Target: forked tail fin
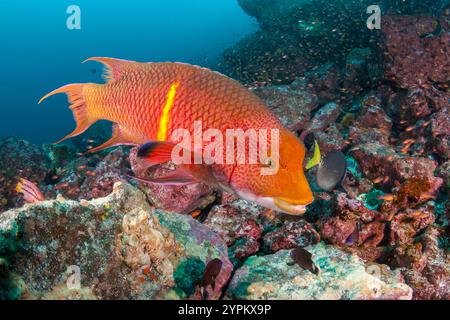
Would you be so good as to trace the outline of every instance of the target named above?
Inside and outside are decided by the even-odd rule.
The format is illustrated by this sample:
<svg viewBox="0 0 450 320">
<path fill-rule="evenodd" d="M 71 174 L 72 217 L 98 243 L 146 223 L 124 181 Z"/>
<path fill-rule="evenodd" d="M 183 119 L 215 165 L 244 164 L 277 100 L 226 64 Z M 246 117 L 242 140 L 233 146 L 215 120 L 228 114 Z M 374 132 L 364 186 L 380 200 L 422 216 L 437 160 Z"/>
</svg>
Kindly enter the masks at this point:
<svg viewBox="0 0 450 320">
<path fill-rule="evenodd" d="M 82 133 L 88 129 L 91 125 L 95 123 L 98 119 L 90 116 L 86 101 L 83 92 L 86 87 L 95 85 L 94 84 L 87 83 L 83 84 L 72 84 L 66 85 L 47 94 L 40 100 L 38 104 L 39 104 L 43 101 L 49 97 L 59 93 L 64 93 L 67 95 L 68 99 L 71 104 L 70 109 L 72 110 L 74 118 L 76 122 L 76 128 L 74 131 L 57 142 L 55 144 L 59 143 L 69 138 L 74 137 Z"/>
</svg>

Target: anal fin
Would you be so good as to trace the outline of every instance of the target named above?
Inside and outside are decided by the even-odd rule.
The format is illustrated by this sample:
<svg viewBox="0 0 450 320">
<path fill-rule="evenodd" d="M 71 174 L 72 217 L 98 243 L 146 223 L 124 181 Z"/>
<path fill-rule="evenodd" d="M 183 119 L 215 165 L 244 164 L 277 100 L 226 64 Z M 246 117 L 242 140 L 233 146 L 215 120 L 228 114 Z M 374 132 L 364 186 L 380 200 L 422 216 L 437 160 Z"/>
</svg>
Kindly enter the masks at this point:
<svg viewBox="0 0 450 320">
<path fill-rule="evenodd" d="M 112 128 L 112 135 L 110 139 L 104 143 L 99 146 L 98 146 L 87 151 L 86 153 L 93 153 L 113 147 L 121 145 L 137 145 L 137 143 L 133 142 L 134 139 L 132 134 L 125 128 L 124 128 L 118 124 L 113 123 Z"/>
</svg>

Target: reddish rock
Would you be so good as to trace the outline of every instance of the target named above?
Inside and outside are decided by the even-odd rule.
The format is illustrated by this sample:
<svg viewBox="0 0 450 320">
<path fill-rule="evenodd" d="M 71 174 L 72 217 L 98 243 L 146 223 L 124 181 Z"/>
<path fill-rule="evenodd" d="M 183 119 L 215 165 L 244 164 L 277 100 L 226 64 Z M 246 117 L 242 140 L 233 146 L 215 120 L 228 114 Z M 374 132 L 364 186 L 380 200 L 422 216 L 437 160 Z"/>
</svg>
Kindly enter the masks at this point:
<svg viewBox="0 0 450 320">
<path fill-rule="evenodd" d="M 361 144 L 352 149 L 352 154 L 357 161 L 364 175 L 373 180 L 380 177 L 388 177 L 388 180 L 383 184 L 389 186 L 393 186 L 396 181 L 401 182 L 413 177 L 433 177 L 437 166 L 437 162 L 428 158 L 420 157 L 408 157 L 397 154 L 393 148 L 388 146 L 383 145 L 377 142 L 371 142 L 369 143 Z"/>
<path fill-rule="evenodd" d="M 374 141 L 378 142 L 378 143 L 386 146 L 389 145 L 389 132 L 383 131 L 377 128 L 366 127 L 358 124 L 349 128 L 349 138 L 353 145 L 357 145 L 370 143 Z"/>
<path fill-rule="evenodd" d="M 394 104 L 392 107 L 397 109 L 393 110 L 397 115 L 398 121 L 400 125 L 400 128 L 404 129 L 409 126 L 415 124 L 417 121 L 429 116 L 433 111 L 433 105 L 430 104 L 429 92 L 421 88 L 410 91 L 399 100 L 398 104 Z"/>
<path fill-rule="evenodd" d="M 244 236 L 256 239 L 258 239 L 261 237 L 262 231 L 261 227 L 256 221 L 252 219 L 248 219 L 238 226 L 236 233 L 237 238 L 238 237 L 244 237 Z"/>
<path fill-rule="evenodd" d="M 319 103 L 323 104 L 332 101 L 339 101 L 341 94 L 341 89 L 342 75 L 340 70 L 335 65 L 331 64 L 327 64 L 308 72 L 305 74 L 307 82 L 311 86 L 318 97 Z M 301 82 L 301 80 L 297 80 L 292 84 L 295 85 Z"/>
<path fill-rule="evenodd" d="M 391 244 L 412 244 L 416 235 L 421 231 L 428 227 L 433 223 L 435 219 L 434 212 L 434 207 L 426 205 L 422 207 L 417 209 L 409 209 L 396 215 L 393 219 L 390 224 L 390 238 Z"/>
<path fill-rule="evenodd" d="M 420 272 L 425 268 L 427 262 L 427 258 L 423 254 L 423 248 L 421 243 L 417 243 L 413 244 L 404 244 L 400 245 L 395 248 L 394 257 L 394 261 L 393 265 L 398 268 L 405 268 Z"/>
<path fill-rule="evenodd" d="M 439 177 L 443 179 L 443 185 L 449 187 L 450 185 L 450 160 L 448 160 L 440 166 L 439 167 L 436 172 Z"/>
<path fill-rule="evenodd" d="M 341 132 L 338 128 L 336 124 L 332 124 L 331 126 L 324 131 L 315 132 L 314 137 L 318 143 L 320 147 L 321 153 L 325 154 L 333 150 L 340 150 L 344 149 L 347 145 L 347 143 L 343 136 Z"/>
<path fill-rule="evenodd" d="M 248 257 L 252 256 L 258 252 L 260 248 L 260 244 L 258 240 L 252 237 L 245 236 L 236 240 L 236 241 L 229 249 L 229 254 L 232 261 L 236 264 Z"/>
<path fill-rule="evenodd" d="M 264 250 L 268 252 L 273 253 L 283 249 L 292 249 L 300 246 L 305 247 L 320 242 L 320 236 L 313 226 L 304 220 L 299 220 L 297 221 L 289 221 L 287 222 L 277 230 L 270 232 L 264 235 L 263 240 Z"/>
<path fill-rule="evenodd" d="M 328 103 L 328 104 L 319 109 L 307 126 L 302 134 L 303 139 L 307 133 L 312 133 L 316 132 L 323 131 L 329 127 L 330 125 L 335 123 L 341 112 L 341 109 L 338 104 L 334 103 Z"/>
<path fill-rule="evenodd" d="M 369 223 L 361 225 L 361 229 L 358 234 L 357 244 L 366 248 L 369 247 L 373 248 L 378 246 L 381 243 L 385 236 L 384 231 L 386 226 L 386 222 L 376 221 Z"/>
<path fill-rule="evenodd" d="M 347 242 L 347 240 L 354 231 L 357 225 L 356 219 L 344 220 L 341 218 L 336 216 L 327 219 L 321 220 L 319 224 L 321 238 L 326 241 L 332 244 L 339 245 L 345 245 Z"/>
<path fill-rule="evenodd" d="M 392 120 L 388 116 L 384 110 L 379 106 L 373 105 L 369 105 L 365 107 L 361 113 L 361 115 L 358 119 L 359 124 L 364 127 L 369 128 L 376 128 L 381 130 L 379 131 L 390 133 L 392 126 Z"/>
<path fill-rule="evenodd" d="M 386 63 L 385 76 L 398 84 L 403 88 L 408 88 L 419 87 L 435 82 L 446 82 L 450 77 L 450 62 L 448 58 L 450 55 L 450 35 L 444 32 L 439 35 L 435 35 L 428 37 L 420 37 L 430 31 L 437 28 L 437 20 L 433 17 L 401 16 L 389 15 L 384 18 L 382 31 L 385 36 L 386 50 L 385 56 L 387 60 Z"/>
<path fill-rule="evenodd" d="M 333 244 L 340 245 L 351 245 L 369 247 L 375 247 L 383 240 L 384 236 L 385 222 L 389 217 L 377 211 L 366 208 L 363 203 L 355 199 L 350 199 L 345 193 L 339 193 L 334 200 L 334 205 L 333 216 L 329 217 L 324 217 L 319 220 L 318 224 L 320 228 L 320 234 L 323 239 Z"/>
<path fill-rule="evenodd" d="M 370 192 L 373 188 L 373 183 L 369 180 L 365 178 L 360 179 L 356 177 L 355 176 L 351 171 L 347 171 L 347 173 L 342 183 L 342 187 L 346 192 L 349 197 L 353 199 L 357 197 L 358 195 Z"/>
<path fill-rule="evenodd" d="M 39 186 L 43 186 L 45 177 L 48 173 L 49 160 L 46 155 L 43 149 L 32 144 L 26 141 L 13 138 L 8 138 L 0 141 L 0 213 L 10 208 L 23 206 L 24 202 L 22 196 L 15 192 L 15 188 L 19 177 L 24 178 L 34 183 Z"/>
<path fill-rule="evenodd" d="M 438 177 L 415 177 L 405 181 L 400 187 L 393 188 L 393 201 L 385 201 L 381 207 L 381 211 L 391 214 L 394 214 L 401 210 L 405 210 L 409 208 L 414 208 L 419 205 L 427 202 L 436 197 L 442 184 L 443 180 Z"/>
<path fill-rule="evenodd" d="M 433 115 L 431 125 L 431 132 L 434 138 L 435 137 L 450 136 L 450 107 L 446 107 L 441 110 L 435 114 Z"/>
<path fill-rule="evenodd" d="M 152 184 L 138 183 L 140 188 L 144 191 L 151 203 L 156 207 L 168 211 L 186 214 L 198 209 L 202 209 L 215 201 L 215 190 L 204 183 L 199 183 L 182 186 L 167 186 Z M 156 178 L 164 175 L 175 169 L 175 164 L 167 163 L 149 168 L 143 168 L 140 163 L 136 158 L 137 148 L 131 150 L 130 155 L 130 162 L 132 170 L 137 177 L 144 178 Z"/>
<path fill-rule="evenodd" d="M 450 255 L 447 249 L 439 247 L 440 237 L 445 236 L 445 230 L 435 227 L 429 227 L 419 241 L 422 246 L 422 258 L 417 257 L 422 264 L 416 265 L 417 269 L 402 269 L 402 274 L 404 275 L 406 283 L 413 289 L 413 298 L 419 300 L 441 299 L 446 300 L 450 299 Z M 425 261 L 424 266 L 422 260 Z"/>
<path fill-rule="evenodd" d="M 317 105 L 317 99 L 315 95 L 310 93 L 308 90 L 299 86 L 294 87 L 292 86 L 279 86 L 277 87 L 266 87 L 255 90 L 255 92 L 259 97 L 263 99 L 271 111 L 279 118 L 283 125 L 284 125 L 293 131 L 297 131 L 303 128 L 309 121 L 311 112 Z"/>
<path fill-rule="evenodd" d="M 246 236 L 258 239 L 261 237 L 262 229 L 261 225 L 257 221 L 257 216 L 246 210 L 241 210 L 237 207 L 228 203 L 227 205 L 222 205 L 214 206 L 209 213 L 204 223 L 210 227 L 224 239 L 228 246 L 232 245 L 238 238 Z"/>
<path fill-rule="evenodd" d="M 79 198 L 86 199 L 100 198 L 108 195 L 112 192 L 114 183 L 120 181 L 126 180 L 126 176 L 130 173 L 130 167 L 128 159 L 128 154 L 123 148 L 119 148 L 107 154 L 103 160 L 99 162 L 93 171 L 86 171 L 84 174 L 86 177 L 80 188 Z"/>
<path fill-rule="evenodd" d="M 431 131 L 432 139 L 431 143 L 433 152 L 438 156 L 438 158 L 444 161 L 450 159 L 450 107 L 445 107 L 438 112 L 433 115 L 431 122 Z"/>
</svg>

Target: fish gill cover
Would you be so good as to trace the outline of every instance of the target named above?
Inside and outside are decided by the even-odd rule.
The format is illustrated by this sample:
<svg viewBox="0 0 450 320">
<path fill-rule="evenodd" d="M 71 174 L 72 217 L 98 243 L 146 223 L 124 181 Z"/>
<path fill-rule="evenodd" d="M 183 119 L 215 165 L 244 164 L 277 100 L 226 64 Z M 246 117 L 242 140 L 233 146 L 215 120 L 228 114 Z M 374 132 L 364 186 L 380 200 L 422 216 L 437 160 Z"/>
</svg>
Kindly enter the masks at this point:
<svg viewBox="0 0 450 320">
<path fill-rule="evenodd" d="M 0 17 L 2 51 L 0 127 L 0 299 L 450 299 L 449 221 L 450 153 L 450 1 L 288 0 L 185 1 L 113 2 L 97 0 L 58 4 L 52 1 L 3 2 Z M 138 109 L 127 109 L 126 117 L 136 119 L 138 128 L 153 128 L 160 137 L 169 135 L 171 121 L 188 117 L 190 110 L 172 114 L 178 101 L 200 103 L 223 92 L 220 105 L 214 105 L 198 118 L 245 124 L 262 111 L 264 123 L 279 123 L 283 142 L 296 136 L 299 144 L 290 142 L 287 152 L 297 162 L 298 173 L 307 177 L 299 186 L 313 192 L 314 201 L 306 206 L 300 203 L 301 215 L 288 215 L 280 212 L 294 207 L 286 201 L 277 199 L 280 211 L 244 192 L 242 186 L 255 187 L 265 180 L 245 170 L 225 187 L 208 179 L 191 181 L 180 169 L 187 168 L 166 160 L 171 147 L 138 135 L 146 130 L 115 124 L 113 133 L 120 146 L 86 154 L 110 138 L 112 124 L 101 121 L 79 136 L 59 144 L 51 144 L 75 128 L 68 105 L 73 104 L 74 115 L 86 120 L 99 113 L 78 114 L 81 109 L 99 96 L 85 89 L 69 104 L 62 95 L 36 105 L 42 96 L 67 83 L 94 83 L 109 86 L 129 78 L 138 80 L 126 89 L 125 107 L 139 104 L 135 96 L 142 92 L 145 100 L 159 102 L 158 122 L 140 126 Z M 161 71 L 158 77 L 147 77 L 153 65 L 110 63 L 111 79 L 105 84 L 102 65 L 93 62 L 79 63 L 90 57 L 111 57 L 143 62 L 175 61 L 206 67 L 222 74 L 178 64 L 188 73 Z M 242 94 L 247 105 L 258 105 L 243 117 L 228 117 L 230 101 Z M 162 91 L 141 91 L 143 80 L 162 79 Z M 199 86 L 208 93 L 199 99 L 194 90 L 182 91 L 186 78 L 193 87 Z M 290 191 L 287 182 L 273 180 L 280 194 Z M 189 172 L 209 178 L 203 169 L 193 166 Z M 316 144 L 319 149 L 309 171 L 305 167 L 313 156 Z M 331 181 L 334 190 L 323 190 L 321 181 Z M 186 183 L 170 184 L 149 182 L 174 181 L 174 175 Z M 259 165 L 269 168 L 274 162 L 272 157 Z M 330 162 L 328 155 L 338 155 L 341 163 Z"/>
</svg>

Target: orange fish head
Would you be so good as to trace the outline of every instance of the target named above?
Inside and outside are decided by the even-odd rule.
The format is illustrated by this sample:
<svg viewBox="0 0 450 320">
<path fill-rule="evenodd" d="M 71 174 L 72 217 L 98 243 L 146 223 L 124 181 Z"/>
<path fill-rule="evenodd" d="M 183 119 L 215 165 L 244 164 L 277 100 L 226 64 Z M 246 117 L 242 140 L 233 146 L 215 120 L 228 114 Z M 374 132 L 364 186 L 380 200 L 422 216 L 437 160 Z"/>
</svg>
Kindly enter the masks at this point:
<svg viewBox="0 0 450 320">
<path fill-rule="evenodd" d="M 265 163 L 261 163 L 257 165 L 238 165 L 234 170 L 231 181 L 231 188 L 240 196 L 245 199 L 259 204 L 271 209 L 294 215 L 300 215 L 306 212 L 306 206 L 312 203 L 314 199 L 308 182 L 305 176 L 303 168 L 303 163 L 305 155 L 305 147 L 293 133 L 286 131 L 280 132 L 279 157 L 273 156 Z"/>
</svg>

